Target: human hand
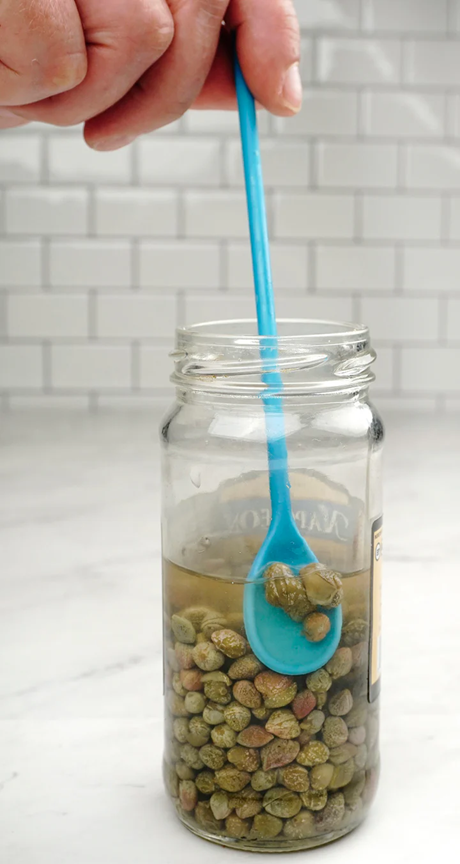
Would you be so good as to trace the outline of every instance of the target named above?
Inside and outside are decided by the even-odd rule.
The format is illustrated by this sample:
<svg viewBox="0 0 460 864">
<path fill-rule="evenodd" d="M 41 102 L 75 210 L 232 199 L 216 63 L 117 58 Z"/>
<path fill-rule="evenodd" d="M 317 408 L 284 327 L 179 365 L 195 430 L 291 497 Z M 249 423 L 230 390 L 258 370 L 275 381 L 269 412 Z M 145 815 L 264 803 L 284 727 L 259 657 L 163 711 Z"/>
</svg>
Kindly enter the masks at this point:
<svg viewBox="0 0 460 864">
<path fill-rule="evenodd" d="M 300 109 L 301 89 L 298 63 L 300 46 L 298 23 L 291 0 L 128 0 L 32 0 L 4 0 L 0 5 L 0 118 L 0 129 L 36 120 L 60 126 L 72 125 L 85 121 L 85 139 L 94 149 L 111 150 L 123 146 L 139 135 L 166 125 L 181 116 L 189 107 L 221 109 L 236 108 L 233 78 L 231 31 L 236 31 L 237 50 L 244 75 L 258 103 L 274 114 L 287 117 Z"/>
</svg>

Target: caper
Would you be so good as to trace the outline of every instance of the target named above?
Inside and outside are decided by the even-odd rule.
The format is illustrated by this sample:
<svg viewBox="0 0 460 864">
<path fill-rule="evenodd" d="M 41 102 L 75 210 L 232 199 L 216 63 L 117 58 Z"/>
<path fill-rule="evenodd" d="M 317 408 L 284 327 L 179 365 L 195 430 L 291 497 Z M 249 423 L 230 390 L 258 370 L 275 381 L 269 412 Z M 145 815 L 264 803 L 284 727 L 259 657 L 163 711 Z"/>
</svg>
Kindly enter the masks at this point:
<svg viewBox="0 0 460 864">
<path fill-rule="evenodd" d="M 297 815 L 285 822 L 283 829 L 283 833 L 285 837 L 291 840 L 298 840 L 308 838 L 314 836 L 315 832 L 315 819 L 312 812 L 305 810 L 301 810 Z"/>
<path fill-rule="evenodd" d="M 252 773 L 258 769 L 260 764 L 260 756 L 258 750 L 244 747 L 237 745 L 228 750 L 227 758 L 230 763 L 234 765 L 240 770 Z"/>
<path fill-rule="evenodd" d="M 308 675 L 306 679 L 307 688 L 315 694 L 315 695 L 321 692 L 325 692 L 329 690 L 332 684 L 332 679 L 328 672 L 323 668 L 321 668 Z"/>
<path fill-rule="evenodd" d="M 326 665 L 326 669 L 333 680 L 340 678 L 348 674 L 352 667 L 353 660 L 352 649 L 347 647 L 343 647 L 338 649 Z"/>
<path fill-rule="evenodd" d="M 273 839 L 280 834 L 283 828 L 283 820 L 268 813 L 260 813 L 254 817 L 253 825 L 250 837 L 263 840 L 268 839 Z"/>
<path fill-rule="evenodd" d="M 322 764 L 316 765 L 311 769 L 310 776 L 311 788 L 317 791 L 322 791 L 327 789 L 334 775 L 334 767 L 331 763 L 327 762 Z"/>
<path fill-rule="evenodd" d="M 297 761 L 302 765 L 310 767 L 324 763 L 328 760 L 329 754 L 329 749 L 326 744 L 320 741 L 312 741 L 301 749 L 297 757 Z"/>
<path fill-rule="evenodd" d="M 312 642 L 318 642 L 323 640 L 329 632 L 331 627 L 330 619 L 326 614 L 318 612 L 312 612 L 311 614 L 307 615 L 304 621 L 303 627 L 306 638 Z"/>
<path fill-rule="evenodd" d="M 194 644 L 196 637 L 196 632 L 192 623 L 188 620 L 178 615 L 173 615 L 171 619 L 171 627 L 175 637 L 178 642 L 189 644 Z"/>
<path fill-rule="evenodd" d="M 202 794 L 209 795 L 215 791 L 216 787 L 214 778 L 214 774 L 210 771 L 202 771 L 195 777 L 195 783 L 198 789 Z"/>
<path fill-rule="evenodd" d="M 201 714 L 206 704 L 206 700 L 204 696 L 201 692 L 195 691 L 189 691 L 186 695 L 184 701 L 185 709 L 191 714 Z"/>
<path fill-rule="evenodd" d="M 209 768 L 215 771 L 223 767 L 226 760 L 225 752 L 220 748 L 212 744 L 206 744 L 200 748 L 199 755 L 202 762 Z"/>
<path fill-rule="evenodd" d="M 194 715 L 189 722 L 189 726 L 186 738 L 187 742 L 191 744 L 195 747 L 200 747 L 206 744 L 209 740 L 211 731 L 209 726 L 201 716 Z"/>
<path fill-rule="evenodd" d="M 248 837 L 250 832 L 250 823 L 246 820 L 242 819 L 235 814 L 230 814 L 227 818 L 225 824 L 225 831 L 228 836 L 235 839 L 242 839 Z"/>
<path fill-rule="evenodd" d="M 230 792 L 240 792 L 250 781 L 251 775 L 247 772 L 241 771 L 233 767 L 226 767 L 215 772 L 216 783 L 225 791 Z"/>
<path fill-rule="evenodd" d="M 299 812 L 302 806 L 301 800 L 298 794 L 284 787 L 274 787 L 266 792 L 263 801 L 263 806 L 266 811 L 272 815 L 282 818 L 291 818 Z"/>
<path fill-rule="evenodd" d="M 312 563 L 306 567 L 302 568 L 299 575 L 302 581 L 308 597 L 311 603 L 327 608 L 340 605 L 343 597 L 343 588 L 341 579 L 339 575 L 322 564 L 316 563 Z"/>
<path fill-rule="evenodd" d="M 220 820 L 225 819 L 230 813 L 232 808 L 230 807 L 227 793 L 222 791 L 215 791 L 210 799 L 210 806 L 215 819 Z"/>
<path fill-rule="evenodd" d="M 211 671 L 219 669 L 225 663 L 225 657 L 215 646 L 212 642 L 203 642 L 196 645 L 195 646 L 192 651 L 194 663 L 202 670 L 207 671 Z"/>
<path fill-rule="evenodd" d="M 328 707 L 330 714 L 337 716 L 342 716 L 347 714 L 353 708 L 353 698 L 350 690 L 344 689 L 331 696 L 328 703 Z"/>
<path fill-rule="evenodd" d="M 310 782 L 309 774 L 306 768 L 298 764 L 291 763 L 291 764 L 278 770 L 278 782 L 289 790 L 297 792 L 303 792 L 309 790 Z"/>
<path fill-rule="evenodd" d="M 265 791 L 276 785 L 277 779 L 277 773 L 273 770 L 268 771 L 258 770 L 251 776 L 251 785 L 254 790 L 259 791 Z"/>
<path fill-rule="evenodd" d="M 189 726 L 188 720 L 184 717 L 176 717 L 173 722 L 173 731 L 174 735 L 178 742 L 182 744 L 186 743 Z"/>
<path fill-rule="evenodd" d="M 302 721 L 300 725 L 301 729 L 307 732 L 308 734 L 313 735 L 317 734 L 321 729 L 323 725 L 325 720 L 325 713 L 319 710 L 314 710 L 309 714 L 307 718 Z"/>
<path fill-rule="evenodd" d="M 251 723 L 251 713 L 250 709 L 235 701 L 225 707 L 223 713 L 225 721 L 230 728 L 237 732 L 240 732 L 246 728 Z"/>
<path fill-rule="evenodd" d="M 223 629 L 213 632 L 211 638 L 215 645 L 225 656 L 233 659 L 237 659 L 245 655 L 247 651 L 247 642 L 241 635 L 236 632 L 229 629 Z"/>
<path fill-rule="evenodd" d="M 180 755 L 182 760 L 190 767 L 196 770 L 199 770 L 204 767 L 204 763 L 202 761 L 200 756 L 200 752 L 197 748 L 187 743 L 182 745 L 180 749 Z"/>
<path fill-rule="evenodd" d="M 196 805 L 198 795 L 195 783 L 191 780 L 184 780 L 179 782 L 179 798 L 182 809 L 187 812 L 193 811 Z"/>
<path fill-rule="evenodd" d="M 338 747 L 346 742 L 348 737 L 348 729 L 346 724 L 341 717 L 330 716 L 326 718 L 322 730 L 322 737 L 325 744 L 330 748 Z"/>
<path fill-rule="evenodd" d="M 324 833 L 334 828 L 339 825 L 343 817 L 345 810 L 345 801 L 342 793 L 337 792 L 329 795 L 326 805 L 322 811 L 318 813 L 315 819 L 317 833 Z"/>
<path fill-rule="evenodd" d="M 235 731 L 230 728 L 227 724 L 222 724 L 211 728 L 211 737 L 215 746 L 226 749 L 233 747 L 236 743 L 237 736 Z"/>
</svg>

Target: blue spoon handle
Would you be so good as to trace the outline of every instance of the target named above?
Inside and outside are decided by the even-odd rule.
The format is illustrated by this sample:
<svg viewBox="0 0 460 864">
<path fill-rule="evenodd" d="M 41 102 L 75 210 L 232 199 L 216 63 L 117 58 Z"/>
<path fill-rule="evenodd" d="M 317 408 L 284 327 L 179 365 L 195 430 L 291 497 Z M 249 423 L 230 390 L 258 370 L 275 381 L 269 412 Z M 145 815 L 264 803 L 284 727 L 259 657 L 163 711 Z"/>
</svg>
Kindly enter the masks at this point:
<svg viewBox="0 0 460 864">
<path fill-rule="evenodd" d="M 239 113 L 251 244 L 258 328 L 259 335 L 268 338 L 261 341 L 261 355 L 264 365 L 263 379 L 269 389 L 263 394 L 266 419 L 270 490 L 272 509 L 272 530 L 281 530 L 286 519 L 292 523 L 288 461 L 283 408 L 280 392 L 284 387 L 278 367 L 277 329 L 269 244 L 264 189 L 255 101 L 245 81 L 235 51 L 235 76 Z"/>
</svg>

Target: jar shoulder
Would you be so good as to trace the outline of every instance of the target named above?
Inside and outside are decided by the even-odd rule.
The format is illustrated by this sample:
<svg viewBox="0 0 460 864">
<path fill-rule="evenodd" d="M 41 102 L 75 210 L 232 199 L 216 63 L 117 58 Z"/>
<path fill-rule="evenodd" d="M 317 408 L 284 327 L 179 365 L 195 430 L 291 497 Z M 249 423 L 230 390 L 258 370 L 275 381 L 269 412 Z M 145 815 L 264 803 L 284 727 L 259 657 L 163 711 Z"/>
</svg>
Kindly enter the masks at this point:
<svg viewBox="0 0 460 864">
<path fill-rule="evenodd" d="M 220 405 L 174 402 L 160 424 L 160 437 L 164 445 L 178 445 L 206 440 L 207 446 L 212 446 L 213 442 L 254 446 L 265 444 L 265 416 L 262 404 L 240 405 L 224 404 Z M 305 442 L 317 441 L 366 442 L 372 449 L 380 447 L 384 443 L 385 432 L 382 418 L 373 402 L 361 399 L 344 403 L 331 403 L 320 405 L 293 404 L 287 399 L 284 406 L 286 434 L 289 441 L 300 446 Z"/>
</svg>

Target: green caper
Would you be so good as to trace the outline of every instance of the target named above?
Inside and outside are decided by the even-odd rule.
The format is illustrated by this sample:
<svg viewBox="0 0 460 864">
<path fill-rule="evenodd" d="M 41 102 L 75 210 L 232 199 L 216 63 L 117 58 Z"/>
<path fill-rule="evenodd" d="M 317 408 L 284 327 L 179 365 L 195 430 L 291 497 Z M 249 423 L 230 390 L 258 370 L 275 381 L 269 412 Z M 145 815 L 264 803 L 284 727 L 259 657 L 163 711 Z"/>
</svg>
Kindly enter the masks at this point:
<svg viewBox="0 0 460 864">
<path fill-rule="evenodd" d="M 187 764 L 180 759 L 175 766 L 176 774 L 180 780 L 194 780 L 196 772 L 191 768 Z"/>
<path fill-rule="evenodd" d="M 191 744 L 195 747 L 200 747 L 206 744 L 209 740 L 211 731 L 209 726 L 201 716 L 195 715 L 189 720 L 189 726 L 186 738 L 187 742 Z"/>
<path fill-rule="evenodd" d="M 210 799 L 210 806 L 215 819 L 220 820 L 227 818 L 231 812 L 231 808 L 229 805 L 229 801 L 227 793 L 222 791 L 215 791 Z"/>
<path fill-rule="evenodd" d="M 204 696 L 201 692 L 197 691 L 189 691 L 185 697 L 184 702 L 185 708 L 189 714 L 201 714 L 206 704 L 206 700 Z"/>
<path fill-rule="evenodd" d="M 200 752 L 197 748 L 187 743 L 180 747 L 180 754 L 181 760 L 185 762 L 188 766 L 196 770 L 199 770 L 205 766 L 200 756 Z"/>
<path fill-rule="evenodd" d="M 339 825 L 343 817 L 345 810 L 345 801 L 342 793 L 338 792 L 329 795 L 325 808 L 315 817 L 316 827 L 317 834 L 325 833 Z"/>
<path fill-rule="evenodd" d="M 204 690 L 205 696 L 212 700 L 214 702 L 221 705 L 227 705 L 231 700 L 231 694 L 229 688 L 224 682 L 214 681 L 209 681 L 204 684 Z"/>
<path fill-rule="evenodd" d="M 313 735 L 317 734 L 321 729 L 323 725 L 325 720 L 325 713 L 319 710 L 314 710 L 309 714 L 307 718 L 303 720 L 300 724 L 301 729 L 307 732 L 308 734 Z"/>
<path fill-rule="evenodd" d="M 251 785 L 254 790 L 259 791 L 265 791 L 276 785 L 277 779 L 277 774 L 275 770 L 269 771 L 258 770 L 251 776 Z"/>
<path fill-rule="evenodd" d="M 352 667 L 353 659 L 352 650 L 346 646 L 338 649 L 326 665 L 326 669 L 333 680 L 340 678 L 348 674 Z"/>
<path fill-rule="evenodd" d="M 254 817 L 252 829 L 250 836 L 254 839 L 259 839 L 264 840 L 269 839 L 273 839 L 280 834 L 283 828 L 283 820 L 268 813 L 260 813 Z"/>
<path fill-rule="evenodd" d="M 321 791 L 310 789 L 307 791 L 300 794 L 301 799 L 304 807 L 314 812 L 323 810 L 326 805 L 328 796 L 326 791 Z"/>
<path fill-rule="evenodd" d="M 322 737 L 325 744 L 330 748 L 338 747 L 346 742 L 348 737 L 348 729 L 346 724 L 341 717 L 329 716 L 331 717 L 327 717 L 322 728 Z"/>
<path fill-rule="evenodd" d="M 200 748 L 199 755 L 203 764 L 214 771 L 222 768 L 226 760 L 225 752 L 220 748 L 212 744 L 206 744 Z"/>
<path fill-rule="evenodd" d="M 342 641 L 345 646 L 350 647 L 368 640 L 369 629 L 367 622 L 362 619 L 353 619 L 344 626 L 342 632 Z"/>
<path fill-rule="evenodd" d="M 308 838 L 314 836 L 315 832 L 315 819 L 313 813 L 307 810 L 301 810 L 297 815 L 285 822 L 283 829 L 283 833 L 286 838 L 290 840 L 299 840 Z"/>
<path fill-rule="evenodd" d="M 318 612 L 313 612 L 306 616 L 303 625 L 304 633 L 308 641 L 315 642 L 315 643 L 323 640 L 329 632 L 331 627 L 330 619 L 326 614 Z"/>
<path fill-rule="evenodd" d="M 262 795 L 252 788 L 247 787 L 240 792 L 230 796 L 230 805 L 235 810 L 237 817 L 246 819 L 253 817 L 262 811 Z"/>
<path fill-rule="evenodd" d="M 235 701 L 225 707 L 223 713 L 225 721 L 230 728 L 237 732 L 240 732 L 250 724 L 251 720 L 251 713 L 250 709 Z"/>
<path fill-rule="evenodd" d="M 350 759 L 346 762 L 338 765 L 334 767 L 333 774 L 330 781 L 329 788 L 334 791 L 340 789 L 348 784 L 352 779 L 355 772 L 355 763 L 353 759 Z"/>
<path fill-rule="evenodd" d="M 215 772 L 215 780 L 222 790 L 229 792 L 240 792 L 250 781 L 251 775 L 247 772 L 241 771 L 233 767 L 226 767 Z"/>
<path fill-rule="evenodd" d="M 327 761 L 329 756 L 329 748 L 322 741 L 312 741 L 301 749 L 297 757 L 297 761 L 303 766 L 312 767 L 323 763 Z"/>
<path fill-rule="evenodd" d="M 292 739 L 297 738 L 300 733 L 300 727 L 298 722 L 292 711 L 285 709 L 274 710 L 264 727 L 270 733 L 277 737 L 285 739 Z"/>
<path fill-rule="evenodd" d="M 317 791 L 322 791 L 327 789 L 334 775 L 334 767 L 331 763 L 328 762 L 314 766 L 311 770 L 310 775 L 311 788 Z"/>
<path fill-rule="evenodd" d="M 188 620 L 178 615 L 173 615 L 171 619 L 171 627 L 175 637 L 178 642 L 189 644 L 194 644 L 196 637 L 196 632 L 192 623 Z"/>
<path fill-rule="evenodd" d="M 306 768 L 298 764 L 292 763 L 291 764 L 278 770 L 278 782 L 283 786 L 292 791 L 299 792 L 307 791 L 310 785 L 310 781 L 309 774 Z"/>
<path fill-rule="evenodd" d="M 300 622 L 315 608 L 308 598 L 301 579 L 293 574 L 287 565 L 280 563 L 276 563 L 269 566 L 264 572 L 265 586 L 265 595 L 268 603 L 276 607 L 281 608 L 294 620 Z"/>
<path fill-rule="evenodd" d="M 332 679 L 328 672 L 323 667 L 309 674 L 306 679 L 307 688 L 315 694 L 328 691 L 332 684 Z"/>
<path fill-rule="evenodd" d="M 189 726 L 189 721 L 184 717 L 176 717 L 173 722 L 173 731 L 174 735 L 178 742 L 182 744 L 186 743 Z"/>
<path fill-rule="evenodd" d="M 291 818 L 299 812 L 302 806 L 301 800 L 298 794 L 290 790 L 283 787 L 274 787 L 266 792 L 263 801 L 264 810 L 272 815 L 282 818 Z"/>
<path fill-rule="evenodd" d="M 252 773 L 258 769 L 260 764 L 260 756 L 258 750 L 244 747 L 237 745 L 228 750 L 227 757 L 229 762 L 240 770 Z"/>
<path fill-rule="evenodd" d="M 264 668 L 262 663 L 252 654 L 248 654 L 236 660 L 235 660 L 228 669 L 228 675 L 233 680 L 240 680 L 244 679 L 249 680 L 253 680 Z"/>
<path fill-rule="evenodd" d="M 353 708 L 353 698 L 349 689 L 346 689 L 339 691 L 329 698 L 328 709 L 331 715 L 340 716 L 346 715 Z"/>
<path fill-rule="evenodd" d="M 327 608 L 331 608 L 340 605 L 343 597 L 343 588 L 341 579 L 339 575 L 322 564 L 317 563 L 313 563 L 302 569 L 299 574 L 302 581 L 308 597 L 311 603 Z"/>
<path fill-rule="evenodd" d="M 246 654 L 248 646 L 246 640 L 238 633 L 229 629 L 223 629 L 213 632 L 211 638 L 216 647 L 227 657 L 234 659 L 238 659 Z"/>
<path fill-rule="evenodd" d="M 225 657 L 215 646 L 212 642 L 202 642 L 194 646 L 192 651 L 193 659 L 196 665 L 203 671 L 213 671 L 221 668 L 225 661 Z"/>
<path fill-rule="evenodd" d="M 236 743 L 237 736 L 235 731 L 231 729 L 226 723 L 216 726 L 211 729 L 211 737 L 215 746 L 226 749 L 233 747 Z"/>
<path fill-rule="evenodd" d="M 223 706 L 219 705 L 215 703 L 209 702 L 206 706 L 203 711 L 203 720 L 210 725 L 217 725 L 223 723 L 225 719 L 224 715 Z"/>
<path fill-rule="evenodd" d="M 210 771 L 203 770 L 197 775 L 195 779 L 195 783 L 199 791 L 203 794 L 208 795 L 212 794 L 215 790 L 216 786 L 214 778 L 214 774 Z"/>
</svg>

